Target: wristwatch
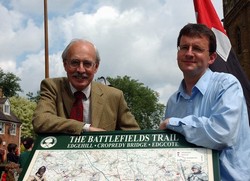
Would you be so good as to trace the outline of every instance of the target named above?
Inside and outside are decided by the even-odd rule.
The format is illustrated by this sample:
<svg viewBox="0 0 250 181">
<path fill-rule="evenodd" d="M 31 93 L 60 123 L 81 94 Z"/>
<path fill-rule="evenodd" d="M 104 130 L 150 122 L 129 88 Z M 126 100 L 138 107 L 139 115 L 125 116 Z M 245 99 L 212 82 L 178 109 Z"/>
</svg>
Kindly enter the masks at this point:
<svg viewBox="0 0 250 181">
<path fill-rule="evenodd" d="M 87 124 L 84 124 L 83 128 L 83 132 L 89 132 L 91 124 L 85 123 Z"/>
</svg>

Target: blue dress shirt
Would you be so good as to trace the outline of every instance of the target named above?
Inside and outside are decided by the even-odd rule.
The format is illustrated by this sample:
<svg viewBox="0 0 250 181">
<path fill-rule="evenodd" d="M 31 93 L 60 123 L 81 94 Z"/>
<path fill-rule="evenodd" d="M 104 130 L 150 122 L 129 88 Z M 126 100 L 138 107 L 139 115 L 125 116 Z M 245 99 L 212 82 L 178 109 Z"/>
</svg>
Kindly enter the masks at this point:
<svg viewBox="0 0 250 181">
<path fill-rule="evenodd" d="M 187 141 L 196 145 L 216 150 L 219 150 L 220 170 L 221 180 L 226 181 L 250 181 L 250 131 L 246 103 L 240 83 L 233 75 L 229 74 L 212 72 L 209 68 L 192 89 L 191 97 L 185 93 L 183 80 L 177 92 L 172 95 L 168 101 L 166 109 L 165 118 L 170 118 L 167 128 L 180 133 L 185 136 Z"/>
</svg>

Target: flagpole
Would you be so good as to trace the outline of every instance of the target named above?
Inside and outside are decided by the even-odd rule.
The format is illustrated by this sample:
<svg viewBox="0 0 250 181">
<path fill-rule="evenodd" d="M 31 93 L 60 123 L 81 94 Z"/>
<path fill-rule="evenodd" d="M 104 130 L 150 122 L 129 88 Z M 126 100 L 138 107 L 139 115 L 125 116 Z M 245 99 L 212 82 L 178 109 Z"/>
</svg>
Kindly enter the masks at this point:
<svg viewBox="0 0 250 181">
<path fill-rule="evenodd" d="M 44 29 L 45 45 L 45 78 L 49 78 L 49 59 L 48 44 L 48 22 L 47 7 L 47 0 L 44 0 Z"/>
</svg>

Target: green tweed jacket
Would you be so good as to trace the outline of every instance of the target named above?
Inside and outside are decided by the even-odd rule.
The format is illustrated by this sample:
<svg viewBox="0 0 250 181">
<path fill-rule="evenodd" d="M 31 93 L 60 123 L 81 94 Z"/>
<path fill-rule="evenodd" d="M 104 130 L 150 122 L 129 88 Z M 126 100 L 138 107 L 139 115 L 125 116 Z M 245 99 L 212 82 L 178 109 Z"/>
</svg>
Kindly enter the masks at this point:
<svg viewBox="0 0 250 181">
<path fill-rule="evenodd" d="M 32 122 L 35 133 L 59 133 L 74 134 L 78 135 L 81 134 L 84 123 L 74 120 L 69 118 L 71 108 L 75 99 L 70 89 L 69 80 L 65 77 L 60 78 L 52 78 L 44 79 L 41 83 L 41 90 L 40 94 L 41 96 L 36 109 L 34 113 Z M 140 129 L 134 117 L 131 113 L 124 98 L 122 91 L 112 87 L 98 83 L 93 81 L 92 84 L 90 98 L 91 123 L 93 127 L 96 127 L 104 129 L 108 131 L 117 130 L 138 130 Z"/>
</svg>

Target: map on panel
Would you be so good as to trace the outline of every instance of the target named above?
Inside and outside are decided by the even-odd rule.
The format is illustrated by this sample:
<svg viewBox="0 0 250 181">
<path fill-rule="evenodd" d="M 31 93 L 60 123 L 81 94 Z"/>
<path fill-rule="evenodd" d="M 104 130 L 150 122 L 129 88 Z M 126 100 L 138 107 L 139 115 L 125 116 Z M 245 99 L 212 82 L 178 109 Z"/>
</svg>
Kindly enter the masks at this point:
<svg viewBox="0 0 250 181">
<path fill-rule="evenodd" d="M 167 150 L 161 149 L 139 150 L 111 150 L 107 151 L 99 150 L 76 150 L 66 151 L 62 150 L 38 151 L 36 155 L 36 164 L 32 167 L 30 176 L 33 176 L 41 166 L 45 166 L 46 170 L 45 174 L 48 180 L 56 180 L 60 181 L 67 180 L 81 180 L 84 178 L 87 180 L 108 180 L 112 181 L 125 180 L 167 180 L 171 181 L 174 180 L 185 180 L 192 171 L 191 169 L 194 164 L 199 164 L 202 168 L 203 172 L 208 173 L 207 162 L 207 152 L 203 149 L 189 148 L 191 149 L 177 149 L 179 150 L 171 149 Z M 47 171 L 50 174 L 46 174 Z"/>
<path fill-rule="evenodd" d="M 33 153 L 31 160 L 23 179 L 30 181 L 43 178 L 49 181 L 80 181 L 84 180 L 89 181 L 149 181 L 155 180 L 168 181 L 180 181 L 200 179 L 207 180 L 214 180 L 217 174 L 214 161 L 216 161 L 212 150 L 191 145 L 187 144 L 179 135 L 172 134 L 152 133 L 146 133 L 134 134 L 133 132 L 132 136 L 123 134 L 109 135 L 86 135 L 77 137 L 73 136 L 45 136 L 40 138 L 40 142 L 36 145 L 37 149 Z"/>
</svg>

